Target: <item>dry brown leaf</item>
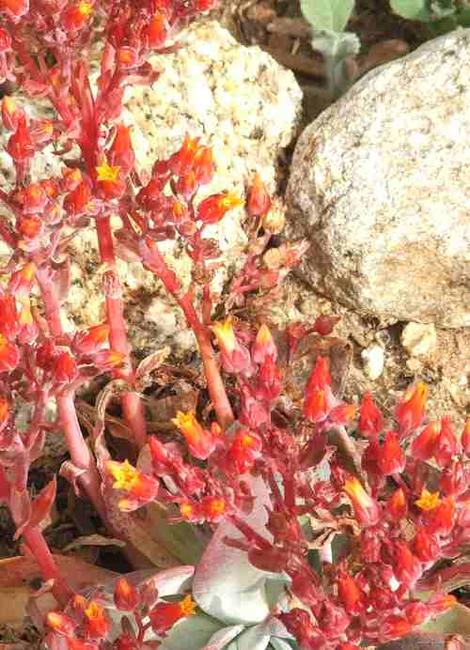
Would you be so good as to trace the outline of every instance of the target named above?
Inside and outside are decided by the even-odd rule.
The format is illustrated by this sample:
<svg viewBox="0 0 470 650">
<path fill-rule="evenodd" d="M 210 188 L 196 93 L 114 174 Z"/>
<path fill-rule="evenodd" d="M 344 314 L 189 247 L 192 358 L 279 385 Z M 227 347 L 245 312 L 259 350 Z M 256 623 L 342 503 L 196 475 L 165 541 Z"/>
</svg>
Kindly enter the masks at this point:
<svg viewBox="0 0 470 650">
<path fill-rule="evenodd" d="M 0 560 L 0 625 L 20 626 L 23 622 L 26 612 L 27 603 L 41 585 L 42 581 L 40 571 L 33 559 L 23 556 Z M 95 585 L 103 583 L 117 575 L 113 572 L 87 563 L 77 558 L 60 555 L 54 555 L 62 574 L 74 590 L 79 591 L 91 584 Z M 41 611 L 46 611 L 56 605 L 55 600 L 50 593 L 41 595 L 38 599 L 38 605 Z"/>
</svg>

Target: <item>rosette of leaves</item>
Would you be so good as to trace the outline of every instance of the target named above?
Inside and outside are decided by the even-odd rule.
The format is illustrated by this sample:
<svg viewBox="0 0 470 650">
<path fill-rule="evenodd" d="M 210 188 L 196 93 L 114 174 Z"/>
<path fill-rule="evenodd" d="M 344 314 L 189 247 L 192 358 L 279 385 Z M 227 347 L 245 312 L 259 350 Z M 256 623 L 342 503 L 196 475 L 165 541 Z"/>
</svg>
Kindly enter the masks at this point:
<svg viewBox="0 0 470 650">
<path fill-rule="evenodd" d="M 360 49 L 360 41 L 355 33 L 344 31 L 354 9 L 354 0 L 301 0 L 300 5 L 304 17 L 311 25 L 313 29 L 312 48 L 321 52 L 324 58 L 328 85 L 328 89 L 332 97 L 336 97 L 346 90 L 351 81 L 346 64 L 348 58 L 357 55 Z"/>
</svg>

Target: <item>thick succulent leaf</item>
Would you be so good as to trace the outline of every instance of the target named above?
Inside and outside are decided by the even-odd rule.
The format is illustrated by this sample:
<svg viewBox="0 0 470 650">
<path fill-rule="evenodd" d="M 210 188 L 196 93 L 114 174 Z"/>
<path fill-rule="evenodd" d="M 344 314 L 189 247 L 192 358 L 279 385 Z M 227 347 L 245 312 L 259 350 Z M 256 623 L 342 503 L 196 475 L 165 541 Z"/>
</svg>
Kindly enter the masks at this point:
<svg viewBox="0 0 470 650">
<path fill-rule="evenodd" d="M 266 650 L 271 642 L 273 636 L 285 637 L 290 637 L 285 627 L 281 622 L 274 618 L 271 618 L 266 621 L 255 626 L 250 627 L 241 634 L 230 644 L 226 650 Z"/>
<path fill-rule="evenodd" d="M 148 529 L 156 540 L 175 557 L 181 562 L 188 564 L 197 564 L 201 557 L 203 550 L 203 544 L 200 537 L 197 536 L 194 527 L 187 523 L 183 522 L 177 524 L 169 523 L 168 518 L 163 508 L 158 503 L 152 503 L 147 506 L 145 513 L 145 523 Z"/>
<path fill-rule="evenodd" d="M 202 650 L 206 647 L 210 640 L 222 627 L 220 623 L 212 618 L 203 614 L 198 614 L 182 620 L 175 625 L 159 647 L 159 650 Z"/>
<path fill-rule="evenodd" d="M 298 646 L 294 640 L 288 641 L 282 638 L 272 638 L 269 647 L 273 650 L 298 650 Z"/>
<path fill-rule="evenodd" d="M 331 30 L 337 32 L 343 31 L 346 26 L 354 8 L 354 0 L 301 0 L 301 9 L 304 16 L 309 23 L 317 30 Z"/>
<path fill-rule="evenodd" d="M 224 650 L 231 641 L 241 633 L 244 629 L 244 625 L 234 625 L 222 628 L 211 637 L 207 645 L 202 650 Z"/>
<path fill-rule="evenodd" d="M 460 604 L 457 604 L 434 620 L 427 623 L 420 628 L 421 632 L 470 636 L 470 608 Z"/>
<path fill-rule="evenodd" d="M 266 588 L 267 581 L 276 576 L 257 569 L 251 565 L 245 552 L 227 545 L 224 540 L 227 538 L 244 539 L 239 531 L 231 524 L 225 522 L 219 525 L 196 570 L 193 583 L 193 595 L 199 606 L 208 614 L 227 624 L 257 624 L 268 617 L 271 605 Z M 265 527 L 267 519 L 266 506 L 270 506 L 269 493 L 263 480 L 258 477 L 250 479 L 252 492 L 255 496 L 255 505 L 252 512 L 247 518 L 247 523 L 260 534 L 269 537 Z"/>
</svg>

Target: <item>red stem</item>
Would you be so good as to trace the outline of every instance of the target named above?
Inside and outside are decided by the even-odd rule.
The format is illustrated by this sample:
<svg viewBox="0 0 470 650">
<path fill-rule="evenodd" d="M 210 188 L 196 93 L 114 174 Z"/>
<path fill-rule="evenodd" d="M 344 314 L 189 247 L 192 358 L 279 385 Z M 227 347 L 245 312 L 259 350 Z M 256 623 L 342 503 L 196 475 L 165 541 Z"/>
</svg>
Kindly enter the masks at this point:
<svg viewBox="0 0 470 650">
<path fill-rule="evenodd" d="M 210 330 L 201 321 L 196 312 L 190 295 L 180 296 L 179 292 L 180 286 L 174 274 L 168 266 L 155 243 L 148 238 L 142 248 L 144 258 L 143 262 L 145 266 L 159 277 L 168 292 L 175 300 L 182 310 L 189 325 L 195 334 L 198 344 L 204 368 L 209 394 L 214 407 L 219 424 L 225 429 L 233 423 L 234 415 L 227 395 L 211 340 Z"/>
<path fill-rule="evenodd" d="M 126 323 L 124 316 L 124 307 L 122 297 L 122 287 L 116 271 L 116 260 L 109 216 L 99 216 L 96 221 L 96 225 L 101 261 L 106 264 L 109 270 L 104 279 L 106 302 L 107 320 L 110 330 L 110 343 L 112 348 L 125 355 L 126 361 L 125 367 L 118 371 L 118 375 L 130 385 L 132 385 L 134 377 L 130 355 L 130 346 L 128 341 Z M 134 435 L 136 443 L 139 447 L 143 447 L 147 439 L 145 414 L 142 402 L 138 394 L 134 392 L 128 392 L 123 395 L 122 402 L 125 419 Z"/>
<path fill-rule="evenodd" d="M 97 143 L 99 136 L 99 131 L 96 115 L 96 107 L 88 77 L 88 69 L 81 67 L 74 71 L 72 78 L 72 92 L 80 108 L 81 116 L 81 136 L 78 141 L 90 178 L 94 178 L 97 161 Z M 126 356 L 127 363 L 124 369 L 118 371 L 118 376 L 125 380 L 128 384 L 132 384 L 134 378 L 130 356 L 130 347 L 128 341 L 122 298 L 120 294 L 115 300 L 106 297 L 107 322 L 110 329 L 110 342 L 112 347 Z M 146 424 L 144 408 L 141 400 L 138 394 L 134 392 L 123 393 L 122 401 L 124 416 L 133 434 L 137 445 L 142 448 L 146 441 Z M 116 269 L 116 260 L 112 233 L 109 215 L 99 215 L 96 220 L 96 229 L 101 260 L 115 275 L 115 282 L 120 285 Z M 57 93 L 52 92 L 52 102 L 66 124 L 69 112 L 64 102 L 58 101 Z M 101 92 L 100 96 L 102 101 L 106 101 Z"/>
<path fill-rule="evenodd" d="M 41 530 L 37 527 L 26 527 L 22 534 L 27 546 L 41 570 L 41 574 L 45 581 L 51 581 L 52 585 L 51 589 L 55 598 L 62 607 L 65 607 L 68 602 L 73 595 L 73 591 L 61 576 L 60 571 L 49 548 Z"/>
<path fill-rule="evenodd" d="M 60 422 L 62 426 L 66 442 L 73 464 L 82 472 L 78 479 L 80 484 L 105 522 L 107 521 L 105 506 L 100 488 L 100 480 L 94 459 L 83 436 L 78 420 L 75 407 L 73 392 L 69 391 L 56 397 Z M 51 333 L 55 337 L 63 336 L 63 329 L 59 302 L 54 284 L 50 280 L 48 276 L 39 270 L 36 275 L 41 291 L 46 317 Z"/>
<path fill-rule="evenodd" d="M 60 605 L 65 606 L 73 593 L 73 592 L 60 575 L 60 571 L 52 555 L 42 532 L 39 527 L 26 525 L 22 532 L 22 536 L 39 567 L 42 575 L 45 581 L 52 581 L 52 590 L 53 594 Z M 0 466 L 0 493 L 4 499 L 8 502 L 11 494 L 11 488 L 6 478 L 4 470 Z M 12 516 L 14 511 L 10 509 Z M 14 523 L 18 526 L 18 521 Z"/>
</svg>

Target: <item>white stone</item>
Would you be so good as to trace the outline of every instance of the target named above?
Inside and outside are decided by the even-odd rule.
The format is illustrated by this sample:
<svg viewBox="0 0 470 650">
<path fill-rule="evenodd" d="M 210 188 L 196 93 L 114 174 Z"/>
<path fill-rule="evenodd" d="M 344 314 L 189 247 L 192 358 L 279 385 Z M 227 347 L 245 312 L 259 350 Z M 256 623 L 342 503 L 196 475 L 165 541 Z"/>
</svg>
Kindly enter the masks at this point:
<svg viewBox="0 0 470 650">
<path fill-rule="evenodd" d="M 361 356 L 363 363 L 364 374 L 372 380 L 378 379 L 383 373 L 385 362 L 385 355 L 384 348 L 378 344 L 372 344 L 361 352 Z"/>
<path fill-rule="evenodd" d="M 437 334 L 435 326 L 432 324 L 425 324 L 413 322 L 409 322 L 404 328 L 401 335 L 401 342 L 407 353 L 411 356 L 424 356 L 429 354 L 435 349 L 437 342 Z"/>
<path fill-rule="evenodd" d="M 413 320 L 449 327 L 470 326 L 470 151 L 466 136 L 470 130 L 470 29 L 460 29 L 425 44 L 409 55 L 379 68 L 368 74 L 337 102 L 325 111 L 304 131 L 296 146 L 288 190 L 291 231 L 308 237 L 312 242 L 312 254 L 305 257 L 301 270 L 305 279 L 326 295 L 363 314 L 371 314 L 385 321 Z"/>
</svg>

